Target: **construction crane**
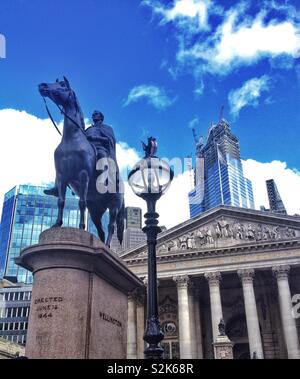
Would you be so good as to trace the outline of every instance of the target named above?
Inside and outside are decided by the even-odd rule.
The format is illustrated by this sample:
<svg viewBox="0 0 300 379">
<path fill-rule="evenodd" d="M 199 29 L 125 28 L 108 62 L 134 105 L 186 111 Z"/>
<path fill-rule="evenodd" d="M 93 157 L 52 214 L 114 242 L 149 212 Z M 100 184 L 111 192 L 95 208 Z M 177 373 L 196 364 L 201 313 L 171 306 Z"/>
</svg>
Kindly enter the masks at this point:
<svg viewBox="0 0 300 379">
<path fill-rule="evenodd" d="M 202 136 L 199 137 L 201 138 L 198 138 L 196 130 L 193 128 L 192 128 L 194 140 L 196 145 L 196 156 L 198 157 L 202 156 L 201 155 L 202 148 L 204 144 L 204 137 Z"/>
</svg>

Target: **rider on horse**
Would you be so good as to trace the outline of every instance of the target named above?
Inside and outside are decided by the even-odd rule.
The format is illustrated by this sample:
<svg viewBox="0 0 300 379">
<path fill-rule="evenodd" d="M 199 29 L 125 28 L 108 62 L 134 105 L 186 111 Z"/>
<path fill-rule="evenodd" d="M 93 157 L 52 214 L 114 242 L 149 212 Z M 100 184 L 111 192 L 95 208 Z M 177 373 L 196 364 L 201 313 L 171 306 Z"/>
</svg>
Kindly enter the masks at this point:
<svg viewBox="0 0 300 379">
<path fill-rule="evenodd" d="M 102 158 L 112 158 L 117 165 L 116 154 L 116 141 L 113 130 L 109 125 L 103 124 L 104 119 L 104 115 L 99 111 L 95 110 L 92 115 L 93 124 L 85 130 L 85 134 L 88 140 L 95 148 L 97 156 L 97 161 Z M 56 186 L 52 188 L 45 190 L 44 193 L 48 195 L 58 196 L 58 191 Z"/>
</svg>

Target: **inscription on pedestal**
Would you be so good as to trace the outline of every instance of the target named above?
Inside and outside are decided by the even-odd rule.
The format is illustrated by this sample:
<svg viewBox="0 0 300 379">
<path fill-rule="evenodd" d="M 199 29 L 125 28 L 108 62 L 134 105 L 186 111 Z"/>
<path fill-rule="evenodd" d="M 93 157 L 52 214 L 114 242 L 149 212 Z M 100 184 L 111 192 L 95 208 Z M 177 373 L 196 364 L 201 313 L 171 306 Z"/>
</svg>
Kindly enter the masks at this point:
<svg viewBox="0 0 300 379">
<path fill-rule="evenodd" d="M 108 315 L 103 312 L 99 312 L 99 314 L 100 318 L 104 320 L 105 321 L 117 326 L 118 327 L 122 328 L 122 323 L 119 321 Z"/>
<path fill-rule="evenodd" d="M 64 297 L 42 297 L 34 300 L 34 305 L 36 305 L 35 310 L 39 319 L 41 319 L 52 318 L 53 316 L 57 311 L 58 310 L 62 308 L 61 305 L 64 301 Z"/>
</svg>

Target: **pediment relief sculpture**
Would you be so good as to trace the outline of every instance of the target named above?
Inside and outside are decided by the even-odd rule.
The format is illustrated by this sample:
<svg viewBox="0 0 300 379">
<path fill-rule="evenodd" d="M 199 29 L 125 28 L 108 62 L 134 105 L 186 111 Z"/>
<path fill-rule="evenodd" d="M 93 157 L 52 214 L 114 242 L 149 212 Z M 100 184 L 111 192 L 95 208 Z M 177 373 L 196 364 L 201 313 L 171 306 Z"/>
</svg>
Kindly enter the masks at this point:
<svg viewBox="0 0 300 379">
<path fill-rule="evenodd" d="M 269 225 L 261 223 L 245 222 L 221 217 L 211 223 L 184 234 L 172 240 L 165 242 L 158 246 L 157 253 L 164 253 L 176 250 L 191 250 L 205 247 L 214 246 L 220 240 L 232 241 L 233 246 L 235 244 L 254 242 L 272 241 L 296 238 L 300 235 L 300 231 L 286 226 L 273 225 Z"/>
</svg>

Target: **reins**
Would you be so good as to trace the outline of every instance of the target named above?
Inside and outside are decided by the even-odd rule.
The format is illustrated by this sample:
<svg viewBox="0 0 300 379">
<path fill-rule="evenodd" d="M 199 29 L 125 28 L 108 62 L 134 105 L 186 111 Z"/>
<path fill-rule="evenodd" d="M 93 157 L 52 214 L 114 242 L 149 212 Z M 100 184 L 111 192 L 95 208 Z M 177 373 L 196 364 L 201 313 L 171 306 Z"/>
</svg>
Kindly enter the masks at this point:
<svg viewBox="0 0 300 379">
<path fill-rule="evenodd" d="M 55 128 L 60 135 L 61 137 L 62 135 L 62 134 L 58 128 L 51 114 L 47 105 L 47 104 L 46 100 L 44 96 L 42 96 L 42 97 L 44 101 L 47 113 Z"/>
<path fill-rule="evenodd" d="M 58 127 L 53 118 L 51 114 L 47 104 L 46 99 L 44 96 L 42 96 L 43 100 L 44 101 L 47 113 L 55 128 L 60 135 L 61 137 L 62 135 L 62 134 L 58 128 Z M 82 127 L 80 127 L 80 125 L 65 113 L 63 109 L 57 104 L 54 102 L 55 106 L 56 105 L 60 112 L 62 114 L 68 119 L 72 122 L 82 131 L 83 131 Z M 69 97 L 71 95 L 70 93 Z"/>
</svg>

